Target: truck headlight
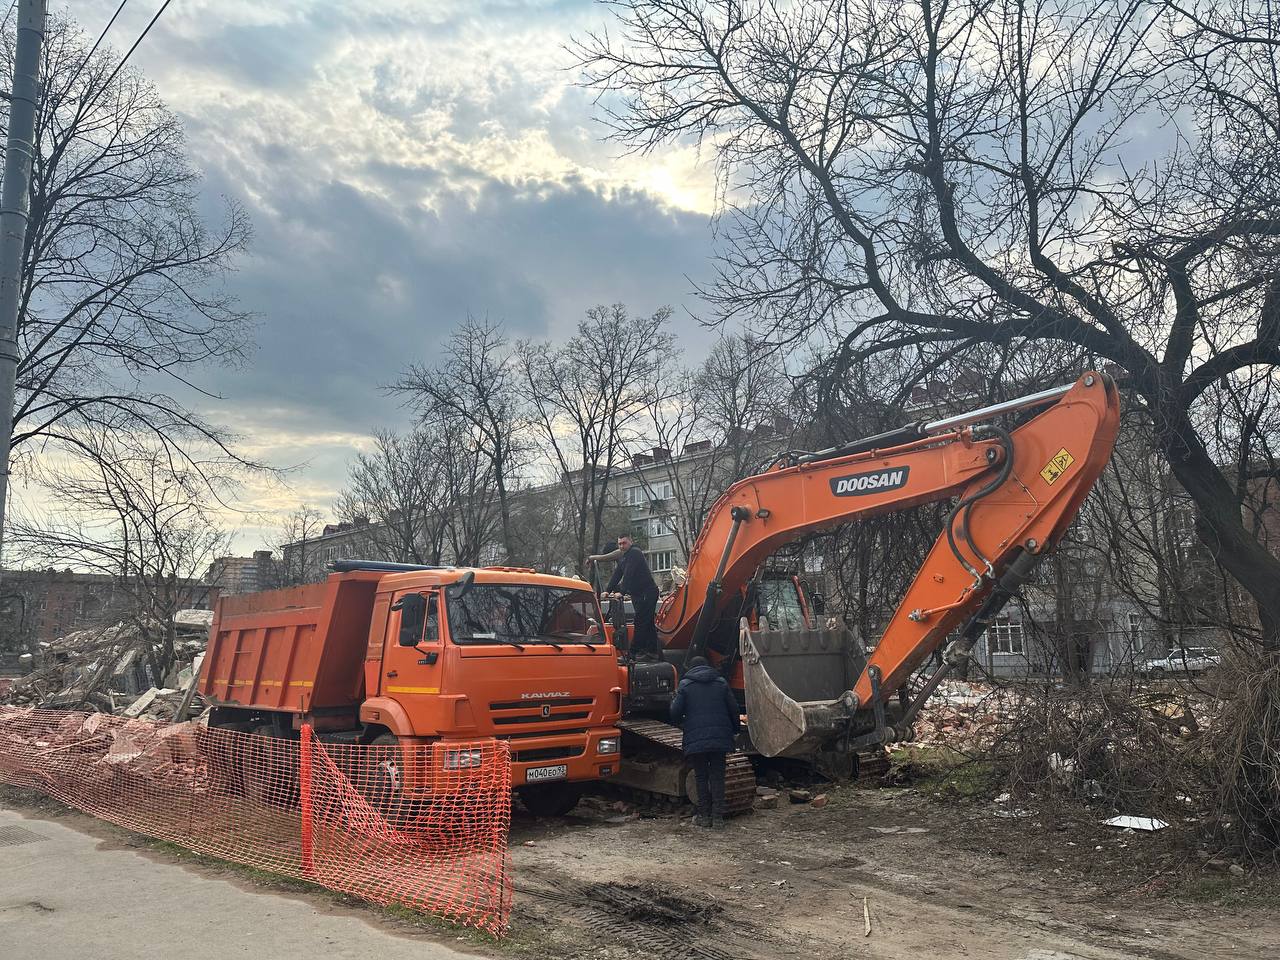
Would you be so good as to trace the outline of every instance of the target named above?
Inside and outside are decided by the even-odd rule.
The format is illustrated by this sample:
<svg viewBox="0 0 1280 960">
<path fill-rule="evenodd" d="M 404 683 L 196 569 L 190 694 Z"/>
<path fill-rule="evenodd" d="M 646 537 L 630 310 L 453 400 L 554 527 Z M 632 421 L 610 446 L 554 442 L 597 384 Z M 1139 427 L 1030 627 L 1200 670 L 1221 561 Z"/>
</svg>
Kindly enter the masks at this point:
<svg viewBox="0 0 1280 960">
<path fill-rule="evenodd" d="M 483 760 L 481 747 L 461 750 L 449 750 L 445 752 L 444 769 L 449 770 L 455 770 L 481 767 Z"/>
<path fill-rule="evenodd" d="M 619 752 L 620 742 L 618 737 L 607 737 L 598 741 L 597 753 L 602 754 L 616 754 Z"/>
</svg>

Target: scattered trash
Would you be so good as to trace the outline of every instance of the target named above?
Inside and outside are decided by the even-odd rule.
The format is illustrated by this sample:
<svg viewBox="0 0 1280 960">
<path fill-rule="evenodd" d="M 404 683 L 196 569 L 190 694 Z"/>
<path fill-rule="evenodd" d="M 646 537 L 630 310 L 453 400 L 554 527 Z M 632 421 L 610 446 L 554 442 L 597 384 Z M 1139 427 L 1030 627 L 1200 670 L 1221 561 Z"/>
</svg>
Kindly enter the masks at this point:
<svg viewBox="0 0 1280 960">
<path fill-rule="evenodd" d="M 871 923 L 869 913 L 869 905 L 868 898 L 864 895 L 863 900 L 864 926 L 864 937 L 869 937 L 871 933 Z"/>
<path fill-rule="evenodd" d="M 1166 828 L 1168 824 L 1164 821 L 1155 818 L 1128 816 L 1116 816 L 1101 822 L 1105 825 L 1126 829 L 1138 830 L 1146 832 L 1151 832 Z"/>
<path fill-rule="evenodd" d="M 1027 818 L 1032 816 L 1032 812 L 1024 809 L 999 809 L 992 812 L 994 817 L 1006 819 L 1020 819 Z"/>
<path fill-rule="evenodd" d="M 1070 787 L 1075 777 L 1076 763 L 1073 758 L 1064 758 L 1055 752 L 1048 759 L 1049 768 L 1061 782 L 1065 786 Z"/>
<path fill-rule="evenodd" d="M 1230 873 L 1236 876 L 1245 876 L 1245 869 L 1240 864 L 1232 863 L 1229 868 Z"/>
<path fill-rule="evenodd" d="M 882 834 L 910 834 L 925 833 L 929 832 L 929 828 L 917 827 L 895 826 L 870 826 L 869 829 Z"/>
<path fill-rule="evenodd" d="M 789 799 L 792 804 L 800 804 L 809 803 L 813 798 L 812 793 L 808 790 L 796 788 L 789 791 Z"/>
</svg>

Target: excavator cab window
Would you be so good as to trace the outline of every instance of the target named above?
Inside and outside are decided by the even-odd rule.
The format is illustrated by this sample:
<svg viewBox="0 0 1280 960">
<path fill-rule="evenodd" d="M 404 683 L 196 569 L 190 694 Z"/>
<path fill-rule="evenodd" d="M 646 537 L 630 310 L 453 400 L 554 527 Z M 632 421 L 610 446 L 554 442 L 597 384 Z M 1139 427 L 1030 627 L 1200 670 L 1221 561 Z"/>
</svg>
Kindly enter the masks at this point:
<svg viewBox="0 0 1280 960">
<path fill-rule="evenodd" d="M 781 578 L 764 578 L 757 586 L 757 609 L 769 629 L 801 630 L 807 626 L 804 611 L 795 581 L 788 577 Z"/>
</svg>

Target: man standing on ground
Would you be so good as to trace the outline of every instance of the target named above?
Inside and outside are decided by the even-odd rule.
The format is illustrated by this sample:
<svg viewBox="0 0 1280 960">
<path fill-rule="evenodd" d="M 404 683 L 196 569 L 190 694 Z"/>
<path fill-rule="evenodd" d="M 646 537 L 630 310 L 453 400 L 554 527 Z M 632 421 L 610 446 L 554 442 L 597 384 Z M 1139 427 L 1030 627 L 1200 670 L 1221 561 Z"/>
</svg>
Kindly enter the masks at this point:
<svg viewBox="0 0 1280 960">
<path fill-rule="evenodd" d="M 724 829 L 726 756 L 734 747 L 734 740 L 740 726 L 740 710 L 736 698 L 721 674 L 702 657 L 693 657 L 689 669 L 681 680 L 670 710 L 671 721 L 683 728 L 683 749 L 694 770 L 698 796 L 695 825 L 717 829 Z"/>
<path fill-rule="evenodd" d="M 606 595 L 614 592 L 621 586 L 622 593 L 632 596 L 634 620 L 631 650 L 634 657 L 657 659 L 659 647 L 654 619 L 658 597 L 658 589 L 647 563 L 644 553 L 634 545 L 631 536 L 624 534 L 617 538 L 617 552 L 603 555 L 593 555 L 589 558 L 592 562 L 617 558 L 616 567 L 605 591 Z"/>
</svg>

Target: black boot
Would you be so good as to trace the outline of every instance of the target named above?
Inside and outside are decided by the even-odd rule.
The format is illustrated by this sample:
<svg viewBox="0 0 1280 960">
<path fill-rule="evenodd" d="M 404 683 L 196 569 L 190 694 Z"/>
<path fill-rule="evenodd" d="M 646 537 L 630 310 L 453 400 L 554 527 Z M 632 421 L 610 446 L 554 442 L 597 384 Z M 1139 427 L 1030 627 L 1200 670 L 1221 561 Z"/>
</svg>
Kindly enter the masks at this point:
<svg viewBox="0 0 1280 960">
<path fill-rule="evenodd" d="M 723 803 L 714 803 L 710 818 L 710 827 L 714 830 L 723 830 L 726 826 Z"/>
</svg>

